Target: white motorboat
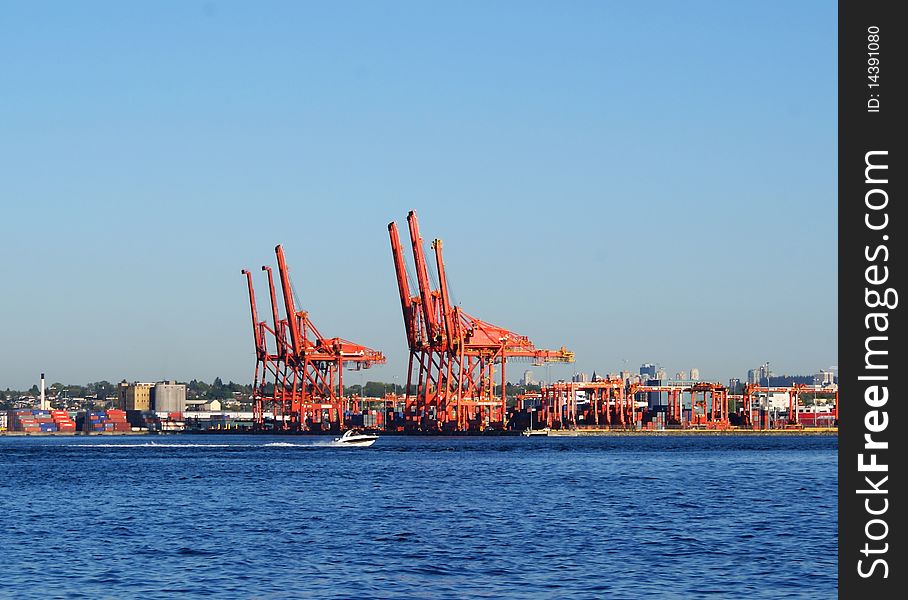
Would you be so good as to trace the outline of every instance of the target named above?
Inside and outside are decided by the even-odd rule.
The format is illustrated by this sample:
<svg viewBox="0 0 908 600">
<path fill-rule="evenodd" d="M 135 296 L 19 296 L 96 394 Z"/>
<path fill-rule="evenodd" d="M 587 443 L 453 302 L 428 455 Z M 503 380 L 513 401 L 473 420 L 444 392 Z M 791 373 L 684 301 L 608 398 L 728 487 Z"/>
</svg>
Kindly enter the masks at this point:
<svg viewBox="0 0 908 600">
<path fill-rule="evenodd" d="M 365 434 L 353 429 L 347 431 L 339 438 L 335 438 L 334 442 L 338 445 L 349 446 L 364 447 L 371 446 L 380 437 L 372 434 Z"/>
<path fill-rule="evenodd" d="M 547 436 L 549 433 L 549 428 L 540 429 L 534 430 L 528 428 L 521 432 L 521 436 L 522 435 L 526 437 L 533 436 Z"/>
</svg>

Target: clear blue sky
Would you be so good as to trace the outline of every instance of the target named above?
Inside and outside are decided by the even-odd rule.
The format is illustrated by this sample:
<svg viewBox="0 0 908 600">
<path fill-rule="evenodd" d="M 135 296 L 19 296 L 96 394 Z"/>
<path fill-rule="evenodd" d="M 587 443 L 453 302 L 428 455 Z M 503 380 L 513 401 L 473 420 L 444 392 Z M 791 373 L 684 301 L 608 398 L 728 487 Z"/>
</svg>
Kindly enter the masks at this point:
<svg viewBox="0 0 908 600">
<path fill-rule="evenodd" d="M 551 368 L 552 377 L 657 362 L 672 373 L 697 366 L 705 379 L 727 381 L 768 360 L 776 373 L 810 373 L 837 363 L 836 2 L 823 2 L 23 2 L 3 2 L 0 23 L 0 199 L 3 215 L 0 360 L 0 388 L 28 388 L 44 370 L 51 381 L 190 379 L 251 381 L 254 358 L 242 267 L 255 269 L 261 296 L 265 292 L 259 266 L 274 263 L 273 246 L 283 242 L 299 294 L 324 334 L 346 337 L 385 351 L 389 365 L 367 372 L 366 380 L 404 380 L 406 347 L 385 225 L 416 208 L 426 239 L 443 238 L 455 298 L 469 313 L 527 335 L 541 347 L 567 346 L 578 353 L 575 366 Z M 514 364 L 513 379 L 527 367 Z"/>
</svg>

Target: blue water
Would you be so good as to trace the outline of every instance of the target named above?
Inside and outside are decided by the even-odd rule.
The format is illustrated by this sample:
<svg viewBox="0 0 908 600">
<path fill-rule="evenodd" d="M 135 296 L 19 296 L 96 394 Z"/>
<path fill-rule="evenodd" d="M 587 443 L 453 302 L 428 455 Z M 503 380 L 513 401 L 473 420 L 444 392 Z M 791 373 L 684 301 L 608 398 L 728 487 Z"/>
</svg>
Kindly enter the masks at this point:
<svg viewBox="0 0 908 600">
<path fill-rule="evenodd" d="M 133 597 L 296 598 L 834 598 L 837 586 L 837 443 L 834 437 L 740 437 L 450 438 L 383 437 L 371 448 L 330 448 L 330 437 L 189 436 L 0 438 L 0 561 L 0 597 L 129 598 Z"/>
</svg>

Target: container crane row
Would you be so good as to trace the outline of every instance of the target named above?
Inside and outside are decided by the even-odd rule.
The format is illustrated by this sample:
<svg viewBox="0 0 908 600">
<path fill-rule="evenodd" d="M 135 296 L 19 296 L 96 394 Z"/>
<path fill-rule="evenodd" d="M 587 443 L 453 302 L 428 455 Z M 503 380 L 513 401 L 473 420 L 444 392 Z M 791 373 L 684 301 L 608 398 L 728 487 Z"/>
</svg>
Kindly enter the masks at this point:
<svg viewBox="0 0 908 600">
<path fill-rule="evenodd" d="M 337 431 L 343 427 L 346 399 L 343 394 L 343 368 L 359 370 L 385 363 L 385 357 L 381 352 L 339 337 L 329 338 L 321 334 L 305 310 L 297 310 L 289 272 L 282 245 L 275 248 L 285 318 L 281 318 L 272 268 L 264 265 L 261 269 L 267 273 L 272 322 L 259 321 L 251 272 L 245 269 L 253 327 L 256 360 L 253 395 L 253 415 L 255 428 L 259 430 L 269 429 L 265 419 L 266 412 L 271 415 L 270 429 L 281 431 Z"/>
<path fill-rule="evenodd" d="M 539 350 L 527 337 L 479 319 L 452 304 L 443 255 L 443 242 L 437 239 L 432 242 L 438 281 L 438 289 L 433 289 L 429 281 L 428 265 L 415 211 L 410 211 L 407 220 L 415 270 L 416 286 L 412 286 L 407 272 L 404 253 L 396 223 L 391 222 L 388 227 L 407 341 L 409 346 L 408 377 L 404 410 L 407 429 L 418 431 L 465 431 L 504 427 L 506 420 L 506 364 L 509 359 L 528 359 L 540 364 L 548 362 L 573 362 L 575 354 L 563 347 L 558 350 Z M 496 364 L 499 368 L 501 391 L 500 396 L 494 393 Z M 415 380 L 415 393 L 410 393 Z"/>
</svg>

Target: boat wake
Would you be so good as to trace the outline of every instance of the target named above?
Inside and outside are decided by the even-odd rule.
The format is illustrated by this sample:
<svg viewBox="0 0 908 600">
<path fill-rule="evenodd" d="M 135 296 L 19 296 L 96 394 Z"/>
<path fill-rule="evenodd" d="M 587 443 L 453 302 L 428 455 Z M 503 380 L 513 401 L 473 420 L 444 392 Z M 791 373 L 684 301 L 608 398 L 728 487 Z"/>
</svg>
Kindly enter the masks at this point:
<svg viewBox="0 0 908 600">
<path fill-rule="evenodd" d="M 75 444 L 69 445 L 69 447 L 92 448 L 141 448 L 145 447 L 154 448 L 220 448 L 244 446 L 239 444 L 199 444 L 189 443 L 185 444 L 177 443 L 161 443 L 149 442 L 140 444 L 118 444 L 114 443 L 96 444 Z M 245 446 L 250 446 L 247 443 Z"/>
<path fill-rule="evenodd" d="M 304 443 L 298 444 L 299 443 L 278 442 L 274 442 L 272 443 L 268 443 L 261 445 L 264 447 L 275 447 L 279 448 L 288 447 L 310 447 L 322 445 L 317 442 L 315 443 Z"/>
<path fill-rule="evenodd" d="M 115 448 L 208 448 L 216 449 L 225 448 L 325 448 L 350 446 L 350 444 L 337 443 L 333 441 L 317 441 L 306 443 L 274 442 L 259 444 L 240 443 L 232 444 L 176 443 L 160 443 L 156 442 L 134 443 L 90 443 L 68 444 L 67 447 L 86 448 L 102 448 L 106 449 Z"/>
</svg>

